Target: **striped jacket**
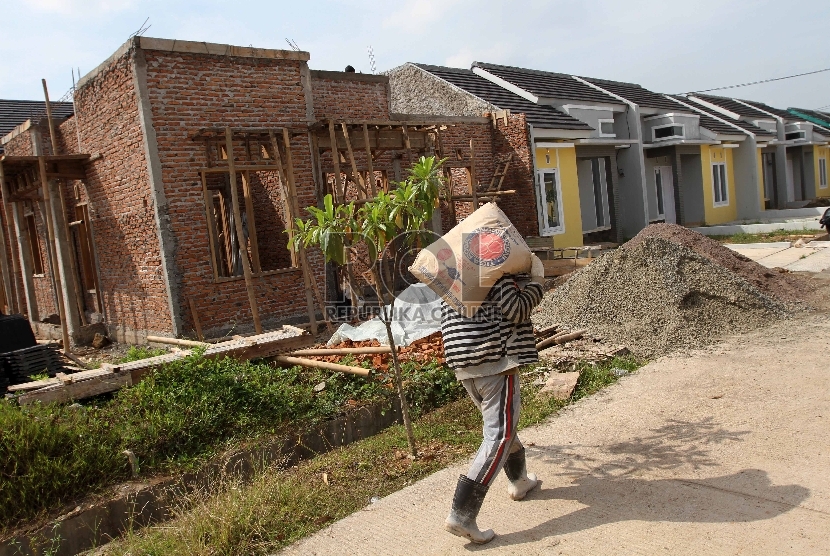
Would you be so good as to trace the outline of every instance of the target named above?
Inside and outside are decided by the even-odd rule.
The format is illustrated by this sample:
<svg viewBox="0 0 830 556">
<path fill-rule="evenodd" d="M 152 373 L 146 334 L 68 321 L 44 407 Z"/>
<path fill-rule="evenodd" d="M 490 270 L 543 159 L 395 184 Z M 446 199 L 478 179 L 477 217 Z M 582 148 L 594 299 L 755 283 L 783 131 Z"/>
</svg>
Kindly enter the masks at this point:
<svg viewBox="0 0 830 556">
<path fill-rule="evenodd" d="M 505 276 L 495 283 L 484 302 L 472 318 L 466 318 L 445 303 L 442 303 L 442 332 L 446 362 L 452 369 L 457 370 L 498 361 L 504 357 L 509 357 L 522 365 L 538 361 L 532 324 L 530 320 L 531 311 L 540 303 L 543 295 L 542 285 L 532 282 L 521 289 L 512 276 Z"/>
</svg>

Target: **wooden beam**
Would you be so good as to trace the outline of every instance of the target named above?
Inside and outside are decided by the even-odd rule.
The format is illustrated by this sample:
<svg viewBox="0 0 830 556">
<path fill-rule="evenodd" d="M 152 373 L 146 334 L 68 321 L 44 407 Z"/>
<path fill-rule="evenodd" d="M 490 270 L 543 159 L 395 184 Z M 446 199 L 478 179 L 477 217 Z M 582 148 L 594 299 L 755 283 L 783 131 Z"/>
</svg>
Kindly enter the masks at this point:
<svg viewBox="0 0 830 556">
<path fill-rule="evenodd" d="M 14 246 L 11 240 L 13 236 L 9 217 L 8 204 L 8 193 L 2 163 L 0 161 L 0 191 L 2 214 L 3 226 L 0 226 L 0 241 L 2 244 L 2 268 L 1 268 L 3 284 L 6 299 L 5 302 L 8 307 L 9 311 L 13 313 L 17 312 L 18 297 L 16 290 L 16 280 L 17 272 L 14 254 Z M 10 253 L 6 254 L 6 231 L 8 230 Z M 11 270 L 9 267 L 9 262 L 11 262 Z"/>
<path fill-rule="evenodd" d="M 404 140 L 404 145 L 410 167 L 413 161 L 412 154 L 412 150 L 411 152 L 412 147 L 406 124 L 401 126 L 402 133 Z"/>
<path fill-rule="evenodd" d="M 281 194 L 283 202 L 284 216 L 289 239 L 289 249 L 291 257 L 292 266 L 300 266 L 297 250 L 295 249 L 293 240 L 294 236 L 293 230 L 294 218 L 300 217 L 292 210 L 292 202 L 288 184 L 288 178 L 285 171 L 277 139 L 275 133 L 271 132 L 270 139 L 274 156 L 278 171 L 281 187 Z"/>
<path fill-rule="evenodd" d="M 53 210 L 50 210 L 54 205 L 50 195 L 46 173 L 45 159 L 41 156 L 39 161 L 41 185 L 43 190 L 44 204 L 47 204 L 47 209 L 43 211 L 47 224 L 47 231 L 48 235 L 47 239 L 48 251 L 51 253 L 53 262 L 52 270 L 53 278 L 56 288 L 56 293 L 59 315 L 61 322 L 63 345 L 63 350 L 68 353 L 71 352 L 71 347 L 69 331 L 69 326 L 60 277 L 60 272 L 57 267 L 57 259 L 54 229 L 54 225 L 52 219 Z"/>
<path fill-rule="evenodd" d="M 34 286 L 33 273 L 31 255 L 32 253 L 28 236 L 24 231 L 19 207 L 17 203 L 12 203 L 12 211 L 15 230 L 15 234 L 17 238 L 18 254 L 24 291 L 24 296 L 28 317 L 31 322 L 38 321 L 40 318 Z"/>
<path fill-rule="evenodd" d="M 45 99 L 45 105 L 47 117 L 53 155 L 58 155 L 58 145 L 55 127 L 52 117 L 51 105 L 48 92 L 47 84 L 45 79 L 42 79 L 42 83 Z"/>
<path fill-rule="evenodd" d="M 369 193 L 373 199 L 377 194 L 376 187 L 376 182 L 374 174 L 373 164 L 369 138 L 368 125 L 364 123 L 363 128 L 363 135 L 367 159 L 369 188 Z"/>
<path fill-rule="evenodd" d="M 206 173 L 203 171 L 201 174 L 203 196 L 206 213 L 206 217 L 209 235 L 210 249 L 213 266 L 214 281 L 218 280 L 219 276 L 218 270 L 219 258 L 216 251 L 219 247 L 214 211 L 214 204 L 212 194 L 207 187 Z"/>
<path fill-rule="evenodd" d="M 303 276 L 307 308 L 311 329 L 312 336 L 317 334 L 317 329 L 316 310 L 314 300 L 314 286 L 317 284 L 312 284 L 313 280 L 304 248 L 301 245 L 298 250 Z M 290 145 L 290 137 L 287 130 L 283 130 L 283 141 L 285 148 L 285 171 L 287 176 L 289 197 L 288 202 L 293 221 L 293 216 L 299 212 L 299 206 L 294 179 L 293 157 Z M 325 308 L 322 316 L 325 318 Z"/>
<path fill-rule="evenodd" d="M 230 176 L 230 183 L 232 206 L 234 215 L 236 235 L 242 261 L 246 287 L 252 314 L 255 329 L 258 335 L 262 333 L 262 326 L 258 310 L 255 291 L 253 285 L 250 261 L 248 257 L 248 247 L 247 243 L 244 239 L 237 188 L 236 170 L 234 164 L 233 141 L 231 128 L 226 128 L 225 130 L 228 161 Z"/>
<path fill-rule="evenodd" d="M 341 173 L 339 157 L 340 157 L 337 147 L 336 133 L 335 130 L 334 123 L 331 119 L 329 122 L 329 132 L 332 149 L 332 153 L 333 167 L 335 175 L 335 182 L 334 201 L 345 201 L 345 187 L 341 182 Z"/>
<path fill-rule="evenodd" d="M 349 135 L 348 129 L 345 123 L 341 123 L 342 130 L 344 135 L 348 154 L 351 166 L 354 182 L 362 193 L 364 198 L 368 196 L 366 188 L 361 175 L 358 171 Z"/>
<path fill-rule="evenodd" d="M 193 299 L 189 297 L 189 304 L 192 316 L 197 337 L 200 342 L 204 342 L 204 336 L 202 330 L 200 321 L 195 303 Z"/>
</svg>

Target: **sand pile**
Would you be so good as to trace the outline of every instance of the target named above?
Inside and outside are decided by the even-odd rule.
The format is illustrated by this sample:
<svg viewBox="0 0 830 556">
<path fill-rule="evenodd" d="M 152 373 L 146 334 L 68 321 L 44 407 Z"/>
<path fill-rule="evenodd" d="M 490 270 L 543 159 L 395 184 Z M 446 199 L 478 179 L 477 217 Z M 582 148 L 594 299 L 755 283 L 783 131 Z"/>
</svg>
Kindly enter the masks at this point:
<svg viewBox="0 0 830 556">
<path fill-rule="evenodd" d="M 783 269 L 769 269 L 701 234 L 678 225 L 670 224 L 655 224 L 647 227 L 625 245 L 624 248 L 634 248 L 647 238 L 661 238 L 686 246 L 715 263 L 741 276 L 763 292 L 786 302 L 797 302 L 809 288 L 804 279 Z"/>
<path fill-rule="evenodd" d="M 772 320 L 788 317 L 787 305 L 768 293 L 779 287 L 787 293 L 787 283 L 780 284 L 775 273 L 766 277 L 758 275 L 758 271 L 745 266 L 741 258 L 730 259 L 721 250 L 722 246 L 695 239 L 694 243 L 703 253 L 685 243 L 691 242 L 686 230 L 676 233 L 679 243 L 660 236 L 679 227 L 659 225 L 650 227 L 622 248 L 604 255 L 571 277 L 565 284 L 547 294 L 533 316 L 534 325 L 539 329 L 557 323 L 576 328 L 586 328 L 591 332 L 627 346 L 638 356 L 651 357 L 677 349 L 704 345 L 722 335 L 756 328 Z M 760 280 L 758 286 L 753 278 Z"/>
</svg>

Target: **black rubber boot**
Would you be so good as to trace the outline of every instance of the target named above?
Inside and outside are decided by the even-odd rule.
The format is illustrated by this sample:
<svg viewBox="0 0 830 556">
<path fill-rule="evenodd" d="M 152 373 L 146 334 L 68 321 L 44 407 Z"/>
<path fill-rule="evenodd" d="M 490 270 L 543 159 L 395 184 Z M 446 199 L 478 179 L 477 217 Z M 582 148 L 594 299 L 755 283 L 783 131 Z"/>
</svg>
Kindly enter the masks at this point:
<svg viewBox="0 0 830 556">
<path fill-rule="evenodd" d="M 538 482 L 537 477 L 533 474 L 527 475 L 526 466 L 525 448 L 523 446 L 519 451 L 509 454 L 505 461 L 504 468 L 505 473 L 510 482 L 508 489 L 509 496 L 514 500 L 520 500 L 524 498 L 528 492 L 536 486 Z"/>
<path fill-rule="evenodd" d="M 465 537 L 477 544 L 484 544 L 489 542 L 495 537 L 495 533 L 490 529 L 483 531 L 479 530 L 476 520 L 489 487 L 474 481 L 461 474 L 458 481 L 451 511 L 445 522 L 446 530 L 458 536 Z"/>
</svg>

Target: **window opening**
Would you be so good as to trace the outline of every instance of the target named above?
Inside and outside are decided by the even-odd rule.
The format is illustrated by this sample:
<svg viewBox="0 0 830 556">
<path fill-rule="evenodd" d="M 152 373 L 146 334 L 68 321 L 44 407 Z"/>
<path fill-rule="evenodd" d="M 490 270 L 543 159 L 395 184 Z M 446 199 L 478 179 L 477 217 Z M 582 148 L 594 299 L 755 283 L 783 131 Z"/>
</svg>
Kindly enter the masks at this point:
<svg viewBox="0 0 830 556">
<path fill-rule="evenodd" d="M 818 158 L 819 166 L 819 188 L 824 189 L 828 187 L 827 172 L 827 158 Z"/>
<path fill-rule="evenodd" d="M 728 187 L 726 173 L 726 163 L 714 163 L 712 166 L 714 203 L 715 206 L 729 205 L 728 192 Z"/>
<path fill-rule="evenodd" d="M 657 202 L 658 215 L 662 217 L 665 215 L 664 204 L 663 188 L 662 177 L 662 173 L 660 169 L 656 167 L 655 172 L 655 179 Z"/>
<path fill-rule="evenodd" d="M 674 138 L 683 138 L 685 135 L 685 130 L 683 125 L 677 125 L 673 124 L 653 128 L 653 140 L 664 140 Z"/>
<path fill-rule="evenodd" d="M 599 133 L 601 137 L 617 137 L 614 129 L 614 119 L 598 119 L 599 127 Z"/>
</svg>

